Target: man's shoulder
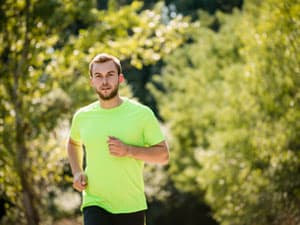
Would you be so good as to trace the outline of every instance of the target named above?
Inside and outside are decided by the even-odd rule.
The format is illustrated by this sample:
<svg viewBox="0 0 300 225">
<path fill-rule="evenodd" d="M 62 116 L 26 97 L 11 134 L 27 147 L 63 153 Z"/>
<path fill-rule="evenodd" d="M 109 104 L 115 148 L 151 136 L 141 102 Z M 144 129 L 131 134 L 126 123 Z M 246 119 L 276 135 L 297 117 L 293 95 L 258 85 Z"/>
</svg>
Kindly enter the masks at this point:
<svg viewBox="0 0 300 225">
<path fill-rule="evenodd" d="M 89 104 L 78 109 L 75 114 L 76 115 L 82 114 L 95 111 L 97 108 L 99 104 L 99 101 L 94 101 L 96 102 L 93 102 Z"/>
<path fill-rule="evenodd" d="M 131 109 L 138 110 L 142 112 L 152 112 L 152 110 L 149 106 L 145 105 L 144 104 L 139 102 L 135 99 L 127 99 L 127 103 Z"/>
</svg>

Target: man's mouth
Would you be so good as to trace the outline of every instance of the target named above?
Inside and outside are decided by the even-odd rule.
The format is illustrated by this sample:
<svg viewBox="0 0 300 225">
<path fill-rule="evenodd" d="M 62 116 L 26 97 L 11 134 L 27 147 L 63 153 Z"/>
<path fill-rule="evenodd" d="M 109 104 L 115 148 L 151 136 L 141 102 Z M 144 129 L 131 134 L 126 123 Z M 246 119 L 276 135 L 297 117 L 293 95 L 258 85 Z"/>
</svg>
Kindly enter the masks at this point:
<svg viewBox="0 0 300 225">
<path fill-rule="evenodd" d="M 102 87 L 101 90 L 107 91 L 105 90 L 110 90 L 110 87 Z"/>
</svg>

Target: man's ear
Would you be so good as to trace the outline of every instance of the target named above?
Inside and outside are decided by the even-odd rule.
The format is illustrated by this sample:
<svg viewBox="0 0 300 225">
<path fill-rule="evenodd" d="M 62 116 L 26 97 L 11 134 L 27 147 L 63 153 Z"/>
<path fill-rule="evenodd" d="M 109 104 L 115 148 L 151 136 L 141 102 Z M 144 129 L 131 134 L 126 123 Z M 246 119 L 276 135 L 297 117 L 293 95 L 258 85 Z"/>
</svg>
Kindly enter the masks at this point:
<svg viewBox="0 0 300 225">
<path fill-rule="evenodd" d="M 89 77 L 89 82 L 90 86 L 93 86 L 92 81 L 92 77 Z"/>
<path fill-rule="evenodd" d="M 119 74 L 119 83 L 123 83 L 125 80 L 124 76 L 121 72 L 121 74 Z"/>
</svg>

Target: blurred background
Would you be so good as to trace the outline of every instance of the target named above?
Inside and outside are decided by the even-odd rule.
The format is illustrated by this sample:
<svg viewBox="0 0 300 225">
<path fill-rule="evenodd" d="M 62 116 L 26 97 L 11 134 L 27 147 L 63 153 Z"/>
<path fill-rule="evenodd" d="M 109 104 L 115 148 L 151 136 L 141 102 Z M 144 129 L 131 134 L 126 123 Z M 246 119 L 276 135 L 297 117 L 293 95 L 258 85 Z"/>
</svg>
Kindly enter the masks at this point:
<svg viewBox="0 0 300 225">
<path fill-rule="evenodd" d="M 88 63 L 97 53 L 106 52 L 117 56 L 121 59 L 127 83 L 121 87 L 121 94 L 129 96 L 151 107 L 159 118 L 170 146 L 171 158 L 168 166 L 145 165 L 146 194 L 148 199 L 147 225 L 300 225 L 300 6 L 300 0 L 176 0 L 172 1 L 80 0 L 3 0 L 0 6 L 0 225 L 55 225 L 82 224 L 80 209 L 81 195 L 72 189 L 72 178 L 66 155 L 65 145 L 72 115 L 80 107 L 98 99 L 89 86 Z"/>
</svg>

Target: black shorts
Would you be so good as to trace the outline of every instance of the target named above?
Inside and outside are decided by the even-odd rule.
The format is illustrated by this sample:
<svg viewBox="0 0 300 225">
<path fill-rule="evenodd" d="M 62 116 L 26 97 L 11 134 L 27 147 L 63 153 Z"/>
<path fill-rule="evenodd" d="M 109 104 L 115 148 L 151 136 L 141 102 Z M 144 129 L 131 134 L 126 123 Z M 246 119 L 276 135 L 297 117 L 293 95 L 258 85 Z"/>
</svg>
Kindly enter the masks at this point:
<svg viewBox="0 0 300 225">
<path fill-rule="evenodd" d="M 90 206 L 83 209 L 83 213 L 84 225 L 145 225 L 145 210 L 131 213 L 113 214 L 97 206 Z"/>
</svg>

